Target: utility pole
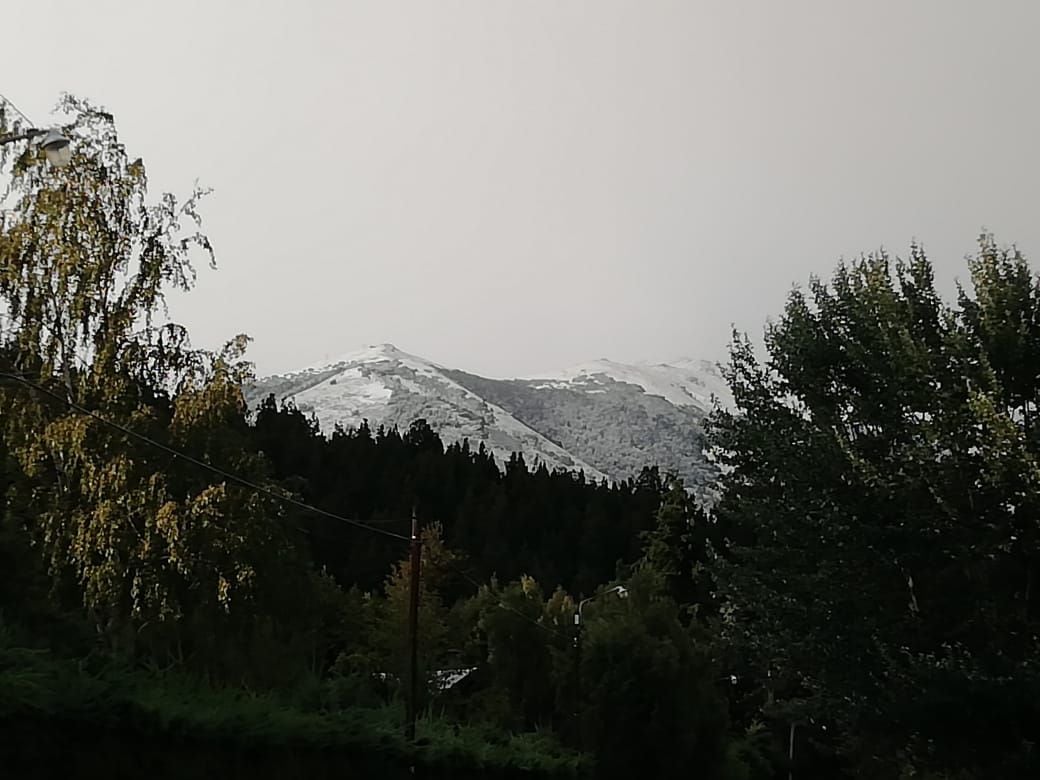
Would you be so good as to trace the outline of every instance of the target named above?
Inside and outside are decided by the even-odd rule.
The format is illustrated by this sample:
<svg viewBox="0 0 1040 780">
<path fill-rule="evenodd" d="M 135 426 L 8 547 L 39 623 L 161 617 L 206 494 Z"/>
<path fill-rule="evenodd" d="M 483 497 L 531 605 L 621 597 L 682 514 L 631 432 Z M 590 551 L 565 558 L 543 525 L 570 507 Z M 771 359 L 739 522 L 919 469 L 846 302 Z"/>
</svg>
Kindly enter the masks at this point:
<svg viewBox="0 0 1040 780">
<path fill-rule="evenodd" d="M 410 663 L 409 686 L 407 701 L 407 712 L 406 737 L 409 742 L 414 742 L 416 734 L 417 706 L 418 702 L 418 615 L 420 588 L 421 548 L 416 511 L 413 507 L 411 533 L 409 626 L 408 624 Z"/>
</svg>

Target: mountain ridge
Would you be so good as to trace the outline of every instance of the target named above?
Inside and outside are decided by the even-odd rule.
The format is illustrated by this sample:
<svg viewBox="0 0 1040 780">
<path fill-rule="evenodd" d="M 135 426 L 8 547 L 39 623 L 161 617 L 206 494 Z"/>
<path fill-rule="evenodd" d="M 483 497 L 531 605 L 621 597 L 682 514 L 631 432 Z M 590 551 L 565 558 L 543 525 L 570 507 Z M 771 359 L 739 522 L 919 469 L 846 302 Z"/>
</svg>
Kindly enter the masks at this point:
<svg viewBox="0 0 1040 780">
<path fill-rule="evenodd" d="M 603 358 L 538 377 L 493 379 L 438 364 L 384 342 L 317 362 L 296 371 L 260 379 L 247 390 L 250 407 L 269 395 L 293 403 L 304 412 L 314 415 L 322 432 L 330 435 L 336 427 L 380 426 L 407 428 L 415 419 L 425 419 L 446 443 L 468 439 L 472 447 L 482 441 L 502 465 L 513 452 L 520 452 L 531 467 L 542 464 L 551 469 L 581 470 L 589 479 L 618 481 L 634 477 L 647 465 L 678 473 L 692 488 L 708 484 L 716 472 L 703 453 L 702 426 L 715 397 L 725 406 L 732 401 L 717 368 L 707 360 L 685 359 L 673 363 L 622 363 Z"/>
</svg>

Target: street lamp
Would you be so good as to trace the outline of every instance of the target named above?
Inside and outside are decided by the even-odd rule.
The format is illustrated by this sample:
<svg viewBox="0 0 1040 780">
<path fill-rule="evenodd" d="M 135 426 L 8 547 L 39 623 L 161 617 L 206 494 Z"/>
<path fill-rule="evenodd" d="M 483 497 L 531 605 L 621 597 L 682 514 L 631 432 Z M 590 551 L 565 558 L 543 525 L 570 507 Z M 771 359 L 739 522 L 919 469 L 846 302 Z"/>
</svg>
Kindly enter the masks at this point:
<svg viewBox="0 0 1040 780">
<path fill-rule="evenodd" d="M 581 685 L 581 655 L 582 647 L 581 642 L 583 626 L 583 609 L 589 603 L 601 597 L 615 593 L 621 599 L 627 599 L 629 595 L 628 589 L 622 585 L 617 585 L 607 590 L 589 597 L 580 601 L 574 616 L 574 624 L 577 630 L 574 638 L 575 656 L 575 717 L 579 749 L 582 744 L 581 701 L 582 696 Z"/>
<path fill-rule="evenodd" d="M 71 151 L 70 140 L 57 129 L 44 130 L 32 128 L 23 132 L 0 136 L 0 146 L 24 140 L 40 146 L 44 151 L 50 164 L 54 167 L 59 168 L 65 167 L 71 162 Z"/>
<path fill-rule="evenodd" d="M 55 129 L 50 129 L 39 142 L 52 166 L 60 168 L 68 165 L 71 160 L 71 147 L 70 140 L 59 131 Z"/>
<path fill-rule="evenodd" d="M 627 599 L 629 593 L 626 587 L 621 584 L 599 594 L 596 594 L 581 601 L 579 604 L 574 617 L 574 623 L 578 630 L 578 634 L 579 638 L 582 625 L 582 612 L 585 605 L 598 598 L 613 593 L 617 593 L 618 597 L 622 599 Z"/>
</svg>

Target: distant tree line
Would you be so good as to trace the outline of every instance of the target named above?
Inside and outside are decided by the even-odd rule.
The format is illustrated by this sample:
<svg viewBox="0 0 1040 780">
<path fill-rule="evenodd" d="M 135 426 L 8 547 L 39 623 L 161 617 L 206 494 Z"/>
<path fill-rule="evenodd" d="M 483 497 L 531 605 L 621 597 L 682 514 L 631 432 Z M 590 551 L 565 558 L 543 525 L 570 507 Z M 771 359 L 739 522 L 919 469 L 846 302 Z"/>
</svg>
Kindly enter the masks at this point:
<svg viewBox="0 0 1040 780">
<path fill-rule="evenodd" d="M 589 481 L 580 473 L 548 470 L 543 464 L 530 469 L 519 453 L 500 466 L 481 443 L 474 451 L 466 440 L 446 445 L 424 420 L 417 420 L 405 431 L 381 428 L 336 429 L 328 438 L 320 433 L 316 422 L 290 404 L 279 405 L 269 396 L 257 409 L 253 429 L 256 449 L 269 461 L 272 475 L 312 505 L 382 528 L 407 534 L 413 509 L 423 523 L 439 523 L 446 543 L 463 554 L 474 577 L 513 580 L 527 574 L 550 588 L 561 586 L 576 594 L 591 594 L 597 586 L 617 575 L 619 565 L 633 562 L 640 554 L 640 535 L 651 528 L 664 490 L 664 480 L 656 468 L 647 468 L 635 479 L 612 484 Z M 379 585 L 401 553 L 400 543 L 362 533 L 335 520 L 300 512 L 294 521 L 308 532 L 309 547 L 316 563 L 333 573 L 341 583 L 368 589 Z"/>
</svg>

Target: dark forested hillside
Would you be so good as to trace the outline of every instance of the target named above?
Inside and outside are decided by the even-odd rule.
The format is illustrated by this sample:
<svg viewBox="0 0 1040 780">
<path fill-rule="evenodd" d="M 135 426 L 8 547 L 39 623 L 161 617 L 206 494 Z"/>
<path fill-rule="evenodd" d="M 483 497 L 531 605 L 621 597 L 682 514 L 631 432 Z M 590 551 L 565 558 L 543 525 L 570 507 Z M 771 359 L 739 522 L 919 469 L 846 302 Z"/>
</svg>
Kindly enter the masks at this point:
<svg viewBox="0 0 1040 780">
<path fill-rule="evenodd" d="M 274 476 L 317 507 L 400 533 L 406 533 L 414 506 L 424 524 L 436 522 L 442 525 L 445 541 L 464 555 L 467 567 L 482 580 L 494 575 L 506 581 L 528 574 L 550 589 L 561 585 L 574 594 L 588 593 L 617 574 L 619 564 L 631 564 L 639 555 L 640 535 L 652 527 L 664 487 L 658 470 L 648 467 L 638 479 L 612 485 L 589 482 L 579 473 L 528 469 L 521 456 L 514 456 L 501 470 L 482 446 L 474 453 L 465 442 L 446 446 L 422 419 L 414 422 L 407 431 L 377 429 L 337 430 L 330 438 L 319 434 L 316 424 L 293 406 L 277 406 L 271 396 L 257 410 L 254 429 L 256 445 L 271 463 Z M 314 560 L 334 573 L 341 584 L 375 588 L 401 553 L 400 544 L 366 535 L 337 521 L 302 514 L 296 521 L 310 530 Z"/>
</svg>

